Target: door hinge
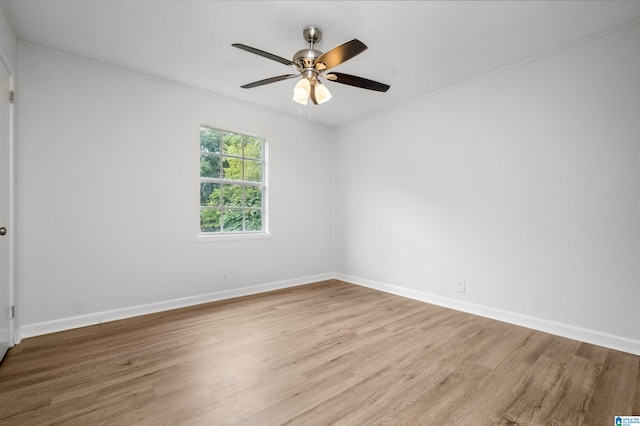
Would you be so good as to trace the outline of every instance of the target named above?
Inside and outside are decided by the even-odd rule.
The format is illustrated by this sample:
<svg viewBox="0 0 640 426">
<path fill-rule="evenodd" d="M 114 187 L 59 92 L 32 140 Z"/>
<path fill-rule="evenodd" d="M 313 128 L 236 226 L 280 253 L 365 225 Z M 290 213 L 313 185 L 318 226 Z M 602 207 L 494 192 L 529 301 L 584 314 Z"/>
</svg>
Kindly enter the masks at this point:
<svg viewBox="0 0 640 426">
<path fill-rule="evenodd" d="M 11 305 L 9 309 L 9 319 L 14 319 L 15 317 L 15 305 Z"/>
<path fill-rule="evenodd" d="M 15 104 L 15 91 L 11 90 L 9 93 L 9 101 L 11 104 Z"/>
</svg>

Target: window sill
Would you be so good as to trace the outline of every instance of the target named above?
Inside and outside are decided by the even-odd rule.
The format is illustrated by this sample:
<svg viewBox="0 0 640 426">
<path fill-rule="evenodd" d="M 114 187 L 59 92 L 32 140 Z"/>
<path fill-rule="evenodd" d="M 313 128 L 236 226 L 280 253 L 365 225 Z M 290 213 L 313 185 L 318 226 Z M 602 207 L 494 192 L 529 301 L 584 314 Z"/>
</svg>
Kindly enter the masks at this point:
<svg viewBox="0 0 640 426">
<path fill-rule="evenodd" d="M 228 234 L 212 235 L 199 235 L 195 238 L 197 243 L 215 243 L 233 241 L 258 240 L 271 239 L 271 233 L 248 233 L 246 234 Z"/>
</svg>

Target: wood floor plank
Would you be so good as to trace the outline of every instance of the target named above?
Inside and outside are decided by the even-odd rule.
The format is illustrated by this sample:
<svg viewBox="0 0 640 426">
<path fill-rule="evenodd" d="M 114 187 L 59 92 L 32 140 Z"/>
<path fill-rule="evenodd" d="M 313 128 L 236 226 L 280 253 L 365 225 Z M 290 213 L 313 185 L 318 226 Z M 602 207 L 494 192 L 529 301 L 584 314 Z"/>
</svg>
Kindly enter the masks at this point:
<svg viewBox="0 0 640 426">
<path fill-rule="evenodd" d="M 401 391 L 405 393 L 414 389 L 420 384 L 419 389 L 423 391 L 429 385 L 427 378 L 434 380 L 442 373 L 435 368 L 422 372 L 423 376 L 404 376 L 390 365 L 368 375 L 361 381 L 310 410 L 304 412 L 291 420 L 290 424 L 304 425 L 315 424 L 371 424 L 365 419 L 368 412 L 385 406 L 391 401 L 396 400 L 397 396 Z M 426 379 L 421 382 L 421 378 Z"/>
<path fill-rule="evenodd" d="M 542 407 L 542 403 L 545 399 L 552 388 L 562 375 L 564 370 L 559 363 L 545 356 L 541 356 L 533 366 L 529 373 L 523 377 L 521 382 L 517 385 L 518 391 L 515 397 L 505 412 L 504 419 L 507 421 L 517 425 L 525 425 L 530 424 L 532 419 L 535 415 Z"/>
<path fill-rule="evenodd" d="M 635 395 L 633 406 L 631 411 L 631 415 L 638 416 L 640 416 L 640 364 L 638 367 L 638 372 L 636 380 Z"/>
<path fill-rule="evenodd" d="M 523 376 L 528 375 L 532 368 L 529 364 L 507 358 L 475 385 L 467 387 L 467 391 L 462 398 L 450 406 L 449 410 L 436 420 L 440 423 L 453 419 L 453 424 L 468 425 L 475 425 L 479 423 L 494 424 L 500 423 L 506 411 L 515 397 L 521 391 L 518 387 Z"/>
<path fill-rule="evenodd" d="M 612 414 L 640 415 L 640 357 L 475 316 L 335 280 L 122 320 L 28 339 L 10 350 L 0 366 L 0 424 L 49 425 L 236 425 L 327 424 L 350 425 L 479 425 L 498 424 L 579 426 L 609 424 Z"/>
<path fill-rule="evenodd" d="M 593 362 L 581 357 L 573 356 L 560 378 L 552 387 L 542 402 L 542 406 L 533 417 L 533 423 L 557 426 L 571 424 L 582 425 L 585 413 L 592 398 L 598 372 Z"/>
<path fill-rule="evenodd" d="M 486 335 L 483 341 L 474 346 L 473 351 L 467 356 L 466 361 L 485 366 L 491 369 L 496 368 L 505 358 L 510 356 L 513 350 L 526 338 L 531 331 L 525 328 L 497 322 L 493 322 L 485 327 Z"/>
<path fill-rule="evenodd" d="M 464 363 L 458 365 L 444 361 L 438 364 L 437 374 L 433 375 L 425 385 L 423 392 L 416 398 L 411 398 L 406 402 L 401 398 L 396 398 L 392 400 L 396 405 L 400 404 L 400 408 L 396 413 L 390 412 L 388 407 L 383 415 L 377 418 L 373 416 L 371 424 L 383 424 L 390 423 L 395 424 L 418 425 L 459 424 L 460 419 L 467 414 L 466 409 L 470 407 L 467 403 L 470 394 L 470 390 L 489 375 L 492 371 L 484 367 L 472 364 Z"/>
<path fill-rule="evenodd" d="M 585 414 L 584 425 L 598 425 L 610 423 L 613 418 L 618 415 L 630 415 L 633 410 L 629 411 L 629 407 L 633 406 L 634 391 L 630 391 L 635 388 L 639 369 L 637 358 L 632 355 L 612 350 L 597 349 L 601 351 L 606 351 L 605 360 L 599 371 L 593 396 Z"/>
</svg>

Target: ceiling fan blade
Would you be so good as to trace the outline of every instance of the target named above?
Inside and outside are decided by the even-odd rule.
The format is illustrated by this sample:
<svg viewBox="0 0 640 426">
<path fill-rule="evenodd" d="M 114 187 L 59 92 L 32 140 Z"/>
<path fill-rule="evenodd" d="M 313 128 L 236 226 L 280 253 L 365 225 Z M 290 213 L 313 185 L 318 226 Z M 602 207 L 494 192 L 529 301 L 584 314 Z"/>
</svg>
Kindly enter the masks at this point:
<svg viewBox="0 0 640 426">
<path fill-rule="evenodd" d="M 359 40 L 353 39 L 334 48 L 325 53 L 316 59 L 315 64 L 323 63 L 326 69 L 332 68 L 346 61 L 367 50 L 367 46 Z"/>
<path fill-rule="evenodd" d="M 315 85 L 312 84 L 310 87 L 310 99 L 312 100 L 313 104 L 318 105 L 317 99 L 316 98 L 315 89 Z"/>
<path fill-rule="evenodd" d="M 385 92 L 391 87 L 385 84 L 364 78 L 352 75 L 341 73 L 334 72 L 325 76 L 326 78 L 335 82 L 362 88 L 376 91 Z M 332 77 L 329 76 L 335 76 L 335 79 Z"/>
<path fill-rule="evenodd" d="M 298 77 L 300 74 L 289 74 L 287 75 L 283 75 L 269 78 L 250 83 L 241 86 L 241 88 L 246 88 L 244 89 L 257 87 L 259 86 L 276 82 L 292 78 Z"/>
<path fill-rule="evenodd" d="M 232 46 L 246 51 L 275 61 L 286 65 L 295 67 L 295 64 L 291 61 L 287 59 L 281 57 L 243 44 L 236 43 L 231 45 Z"/>
</svg>

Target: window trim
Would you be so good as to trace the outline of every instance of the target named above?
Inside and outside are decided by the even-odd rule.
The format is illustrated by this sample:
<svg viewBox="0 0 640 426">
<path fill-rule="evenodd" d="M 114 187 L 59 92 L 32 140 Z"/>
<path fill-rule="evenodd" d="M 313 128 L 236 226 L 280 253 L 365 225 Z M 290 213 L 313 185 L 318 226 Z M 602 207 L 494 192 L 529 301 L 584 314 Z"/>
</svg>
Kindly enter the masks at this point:
<svg viewBox="0 0 640 426">
<path fill-rule="evenodd" d="M 249 233 L 227 233 L 223 234 L 209 233 L 202 233 L 196 237 L 196 243 L 215 243 L 236 241 L 251 240 L 259 240 L 272 239 L 272 233 L 254 232 Z"/>
<path fill-rule="evenodd" d="M 200 226 L 200 219 L 197 220 L 198 232 L 195 242 L 220 242 L 229 241 L 248 240 L 271 239 L 271 234 L 269 228 L 269 216 L 268 163 L 269 145 L 267 137 L 249 132 L 243 132 L 224 129 L 226 128 L 201 123 L 198 129 L 206 128 L 226 133 L 262 139 L 262 156 L 259 160 L 249 157 L 225 154 L 221 144 L 219 153 L 215 153 L 212 155 L 219 155 L 221 159 L 225 157 L 258 161 L 262 162 L 262 182 L 244 181 L 244 165 L 243 168 L 243 180 L 234 180 L 230 179 L 202 177 L 199 172 L 198 177 L 199 183 L 207 182 L 211 183 L 255 187 L 262 189 L 262 230 L 258 231 L 212 232 L 202 232 Z M 198 210 L 198 217 L 199 219 L 203 206 L 199 205 Z M 202 151 L 199 152 L 198 159 L 202 155 Z"/>
</svg>

